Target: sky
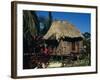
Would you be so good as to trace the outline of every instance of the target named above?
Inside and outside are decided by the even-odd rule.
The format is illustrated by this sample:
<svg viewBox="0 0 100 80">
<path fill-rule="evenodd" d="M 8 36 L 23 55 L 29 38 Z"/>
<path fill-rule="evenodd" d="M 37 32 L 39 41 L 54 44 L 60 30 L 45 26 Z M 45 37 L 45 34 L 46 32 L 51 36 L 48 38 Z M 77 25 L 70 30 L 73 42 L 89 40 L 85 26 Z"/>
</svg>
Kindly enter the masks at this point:
<svg viewBox="0 0 100 80">
<path fill-rule="evenodd" d="M 65 20 L 72 24 L 79 30 L 80 30 L 81 33 L 88 32 L 90 32 L 91 23 L 90 19 L 91 21 L 91 14 L 89 13 L 81 13 L 67 12 L 52 12 L 53 21 L 54 20 Z M 48 12 L 46 11 L 36 11 L 37 15 L 39 16 L 48 17 Z"/>
</svg>

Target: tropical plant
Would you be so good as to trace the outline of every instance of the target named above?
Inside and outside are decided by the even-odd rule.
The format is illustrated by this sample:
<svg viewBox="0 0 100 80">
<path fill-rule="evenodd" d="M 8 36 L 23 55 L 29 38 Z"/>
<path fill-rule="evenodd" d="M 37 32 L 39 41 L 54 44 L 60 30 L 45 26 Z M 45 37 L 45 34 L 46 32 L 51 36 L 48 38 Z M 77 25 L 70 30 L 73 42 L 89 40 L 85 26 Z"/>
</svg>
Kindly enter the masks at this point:
<svg viewBox="0 0 100 80">
<path fill-rule="evenodd" d="M 83 40 L 83 44 L 86 49 L 86 51 L 88 54 L 92 52 L 90 52 L 91 50 L 90 51 L 91 47 L 90 48 L 91 44 L 91 41 L 90 43 L 91 39 L 91 34 L 89 32 L 85 32 L 84 34 L 83 32 L 84 39 Z"/>
</svg>

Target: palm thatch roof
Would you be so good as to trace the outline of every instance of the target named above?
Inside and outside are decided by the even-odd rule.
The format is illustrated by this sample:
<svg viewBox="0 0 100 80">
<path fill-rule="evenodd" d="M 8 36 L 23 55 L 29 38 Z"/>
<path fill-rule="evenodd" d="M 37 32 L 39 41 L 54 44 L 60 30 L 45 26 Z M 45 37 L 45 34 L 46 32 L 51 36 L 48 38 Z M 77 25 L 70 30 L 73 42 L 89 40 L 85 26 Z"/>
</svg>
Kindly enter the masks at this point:
<svg viewBox="0 0 100 80">
<path fill-rule="evenodd" d="M 60 40 L 58 39 L 67 37 L 72 38 L 76 38 L 81 37 L 82 38 L 83 37 L 80 31 L 73 25 L 66 21 L 62 21 L 58 20 L 60 21 L 53 21 L 51 26 L 47 33 L 46 32 L 46 36 L 45 34 L 43 38 L 46 39 L 54 39 L 55 38 L 56 40 Z"/>
</svg>

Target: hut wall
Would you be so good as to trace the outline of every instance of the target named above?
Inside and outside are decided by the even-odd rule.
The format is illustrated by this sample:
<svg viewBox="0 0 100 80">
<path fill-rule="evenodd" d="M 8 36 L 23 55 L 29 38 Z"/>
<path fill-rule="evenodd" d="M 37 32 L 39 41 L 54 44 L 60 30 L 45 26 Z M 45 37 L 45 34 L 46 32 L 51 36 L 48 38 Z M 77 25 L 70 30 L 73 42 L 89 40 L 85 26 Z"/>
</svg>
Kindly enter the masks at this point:
<svg viewBox="0 0 100 80">
<path fill-rule="evenodd" d="M 53 51 L 52 55 L 67 55 L 71 53 L 69 52 L 73 52 L 78 53 L 80 52 L 80 48 L 84 47 L 83 46 L 83 41 L 79 41 L 75 42 L 75 50 L 72 50 L 72 42 L 63 41 L 61 40 L 57 48 L 54 48 Z"/>
<path fill-rule="evenodd" d="M 56 50 L 57 55 L 66 55 L 70 53 L 70 49 L 71 45 L 70 42 L 65 41 L 61 41 L 59 44 L 59 45 Z"/>
<path fill-rule="evenodd" d="M 67 45 L 69 49 L 68 50 L 68 55 L 72 50 L 72 42 L 67 42 Z"/>
<path fill-rule="evenodd" d="M 83 47 L 83 41 L 80 41 L 80 45 L 82 49 Z"/>
<path fill-rule="evenodd" d="M 80 49 L 83 48 L 83 41 L 80 41 L 79 43 Z"/>
<path fill-rule="evenodd" d="M 83 47 L 83 41 L 79 41 L 75 42 L 75 50 L 72 50 L 72 52 L 74 52 L 79 53 L 81 48 Z"/>
<path fill-rule="evenodd" d="M 78 41 L 76 42 L 75 43 L 75 52 L 78 53 L 79 53 L 80 44 L 79 46 L 80 42 Z"/>
</svg>

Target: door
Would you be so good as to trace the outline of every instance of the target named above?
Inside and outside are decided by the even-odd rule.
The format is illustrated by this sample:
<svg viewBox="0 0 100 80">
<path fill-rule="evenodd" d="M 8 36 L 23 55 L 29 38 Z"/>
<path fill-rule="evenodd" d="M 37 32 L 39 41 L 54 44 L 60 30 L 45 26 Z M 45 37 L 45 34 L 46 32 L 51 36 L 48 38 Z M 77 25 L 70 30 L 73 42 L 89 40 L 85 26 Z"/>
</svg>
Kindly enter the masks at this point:
<svg viewBox="0 0 100 80">
<path fill-rule="evenodd" d="M 75 42 L 72 42 L 72 51 L 75 51 Z"/>
</svg>

